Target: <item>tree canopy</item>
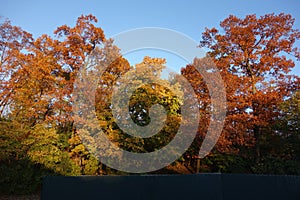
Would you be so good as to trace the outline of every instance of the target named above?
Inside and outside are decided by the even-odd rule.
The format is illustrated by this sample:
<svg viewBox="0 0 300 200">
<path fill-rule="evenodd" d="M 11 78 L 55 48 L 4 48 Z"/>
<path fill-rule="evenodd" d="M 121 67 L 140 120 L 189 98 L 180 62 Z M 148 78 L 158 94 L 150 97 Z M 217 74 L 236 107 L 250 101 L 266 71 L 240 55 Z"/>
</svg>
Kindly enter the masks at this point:
<svg viewBox="0 0 300 200">
<path fill-rule="evenodd" d="M 110 168 L 99 161 L 84 144 L 74 123 L 72 106 L 74 106 L 74 86 L 83 66 L 87 65 L 91 57 L 97 61 L 95 68 L 80 75 L 85 76 L 93 70 L 104 70 L 100 77 L 96 77 L 98 84 L 94 98 L 96 115 L 100 127 L 114 144 L 128 151 L 139 153 L 152 152 L 170 143 L 176 134 L 181 123 L 189 123 L 182 120 L 182 87 L 178 81 L 181 75 L 191 84 L 198 100 L 198 105 L 187 105 L 199 109 L 200 117 L 196 138 L 186 153 L 168 168 L 179 174 L 184 167 L 186 173 L 196 172 L 195 162 L 201 145 L 206 135 L 213 108 L 207 84 L 197 68 L 206 66 L 208 62 L 214 62 L 225 85 L 227 105 L 227 112 L 225 124 L 218 142 L 210 154 L 201 161 L 200 172 L 300 174 L 300 134 L 299 130 L 300 96 L 300 78 L 290 73 L 294 67 L 299 67 L 295 62 L 300 59 L 300 52 L 296 44 L 300 37 L 300 31 L 293 28 L 294 20 L 290 14 L 280 14 L 267 14 L 263 16 L 250 15 L 240 18 L 232 15 L 221 22 L 219 28 L 206 28 L 199 45 L 208 51 L 206 57 L 198 58 L 181 69 L 181 74 L 175 74 L 162 78 L 163 71 L 166 67 L 166 59 L 146 56 L 141 62 L 131 65 L 122 55 L 112 39 L 106 38 L 102 29 L 97 26 L 97 19 L 94 15 L 79 16 L 73 28 L 66 25 L 58 27 L 52 36 L 45 34 L 37 38 L 6 20 L 0 24 L 0 188 L 0 192 L 30 192 L 38 187 L 42 177 L 49 174 L 72 175 L 88 175 L 121 174 L 125 173 Z M 161 105 L 167 117 L 160 115 L 155 116 L 158 120 L 150 127 L 155 131 L 165 119 L 165 123 L 158 134 L 145 138 L 130 136 L 118 124 L 123 123 L 130 128 L 127 122 L 128 118 L 136 125 L 141 127 L 151 124 L 151 109 L 152 105 Z M 136 88 L 130 97 L 128 107 L 124 108 L 112 105 L 112 101 L 121 102 L 128 88 Z M 119 109 L 119 113 L 128 113 L 114 118 L 115 106 Z M 118 95 L 112 99 L 113 87 L 118 87 Z M 141 85 L 143 79 L 149 80 L 147 84 Z M 154 173 L 163 173 L 164 169 Z M 216 77 L 212 82 L 219 82 Z"/>
</svg>

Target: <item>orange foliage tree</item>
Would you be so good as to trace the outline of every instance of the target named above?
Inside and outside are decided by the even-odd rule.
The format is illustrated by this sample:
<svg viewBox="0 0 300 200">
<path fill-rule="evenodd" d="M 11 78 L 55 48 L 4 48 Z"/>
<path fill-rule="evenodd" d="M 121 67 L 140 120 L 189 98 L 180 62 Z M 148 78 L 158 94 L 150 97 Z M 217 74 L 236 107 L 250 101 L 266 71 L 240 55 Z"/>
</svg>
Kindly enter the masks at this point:
<svg viewBox="0 0 300 200">
<path fill-rule="evenodd" d="M 102 29 L 95 26 L 97 19 L 91 15 L 78 17 L 75 27 L 70 27 L 66 25 L 57 28 L 54 38 L 47 35 L 43 35 L 35 39 L 30 34 L 18 27 L 14 26 L 8 21 L 4 21 L 0 26 L 0 82 L 1 86 L 0 93 L 0 103 L 1 119 L 13 121 L 4 123 L 5 124 L 10 123 L 15 130 L 5 131 L 1 134 L 4 139 L 1 149 L 5 147 L 9 142 L 20 143 L 25 154 L 25 159 L 30 158 L 32 162 L 43 165 L 48 162 L 47 167 L 56 172 L 64 174 L 93 173 L 97 172 L 84 168 L 85 165 L 98 164 L 88 153 L 77 139 L 76 135 L 71 134 L 73 130 L 72 109 L 72 95 L 74 80 L 79 69 L 83 64 L 86 58 L 95 48 L 103 47 L 106 40 Z M 42 140 L 47 141 L 48 146 L 40 144 Z M 14 159 L 24 159 L 17 155 Z M 48 141 L 49 137 L 54 140 Z"/>
<path fill-rule="evenodd" d="M 13 115 L 23 116 L 23 120 L 30 120 L 32 124 L 46 120 L 54 120 L 62 126 L 70 120 L 71 106 L 71 96 L 75 77 L 77 72 L 84 62 L 86 58 L 96 46 L 102 45 L 105 40 L 104 34 L 101 28 L 96 27 L 93 23 L 98 21 L 95 17 L 91 15 L 78 17 L 75 27 L 64 26 L 58 27 L 55 33 L 58 39 L 54 39 L 47 35 L 44 35 L 34 40 L 30 34 L 17 27 L 12 26 L 8 20 L 1 25 L 1 82 L 2 88 L 0 96 L 1 102 L 0 106 L 2 112 L 10 110 Z"/>
<path fill-rule="evenodd" d="M 267 134 L 276 135 L 277 131 L 267 131 L 275 122 L 276 117 L 279 113 L 279 105 L 296 90 L 299 90 L 299 77 L 288 74 L 295 65 L 293 57 L 299 59 L 300 55 L 299 49 L 295 47 L 295 43 L 300 37 L 300 32 L 293 28 L 294 20 L 290 15 L 281 13 L 277 15 L 273 14 L 269 14 L 259 17 L 255 15 L 248 15 L 242 19 L 235 16 L 230 16 L 220 23 L 220 29 L 212 28 L 205 31 L 200 42 L 200 47 L 204 47 L 209 49 L 208 56 L 214 59 L 216 65 L 219 69 L 226 86 L 228 109 L 226 123 L 221 137 L 217 146 L 218 151 L 239 151 L 242 156 L 247 147 L 255 147 L 251 156 L 257 160 L 261 159 L 261 147 L 265 141 Z M 189 65 L 181 71 L 193 84 L 197 89 L 200 102 L 207 103 L 207 92 L 203 79 L 199 78 L 199 74 L 193 73 L 193 65 Z"/>
</svg>

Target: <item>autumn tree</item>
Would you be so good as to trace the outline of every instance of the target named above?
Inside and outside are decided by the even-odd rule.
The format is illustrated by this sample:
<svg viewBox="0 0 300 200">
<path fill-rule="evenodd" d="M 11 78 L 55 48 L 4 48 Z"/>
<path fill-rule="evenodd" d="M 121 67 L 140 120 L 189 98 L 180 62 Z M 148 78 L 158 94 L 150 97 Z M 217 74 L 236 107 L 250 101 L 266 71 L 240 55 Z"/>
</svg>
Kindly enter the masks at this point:
<svg viewBox="0 0 300 200">
<path fill-rule="evenodd" d="M 6 114 L 9 110 L 9 106 L 12 102 L 12 100 L 18 88 L 17 84 L 20 82 L 20 79 L 26 79 L 26 72 L 23 77 L 20 75 L 16 75 L 15 72 L 19 70 L 27 55 L 21 52 L 28 49 L 32 44 L 33 40 L 32 35 L 18 27 L 11 25 L 10 21 L 7 20 L 0 24 L 0 82 L 1 86 L 0 95 L 0 105 L 1 117 Z M 15 82 L 15 84 L 11 83 Z"/>
<path fill-rule="evenodd" d="M 35 167 L 39 166 L 44 169 L 52 170 L 52 173 L 69 174 L 97 174 L 98 161 L 92 156 L 86 150 L 75 134 L 72 134 L 74 130 L 71 116 L 72 110 L 72 95 L 74 80 L 79 69 L 83 64 L 87 56 L 97 47 L 102 47 L 105 41 L 105 37 L 102 29 L 96 26 L 97 19 L 91 15 L 78 17 L 75 27 L 70 27 L 66 25 L 57 28 L 54 38 L 45 34 L 35 39 L 30 34 L 18 27 L 14 26 L 7 20 L 0 24 L 1 28 L 0 33 L 0 89 L 1 133 L 0 137 L 1 141 L 1 156 L 0 161 L 3 167 L 9 169 L 11 165 L 21 163 L 31 164 Z"/>
<path fill-rule="evenodd" d="M 80 16 L 76 22 L 75 28 L 65 25 L 57 28 L 55 32 L 58 39 L 54 39 L 48 35 L 44 35 L 34 40 L 30 34 L 17 27 L 10 25 L 9 21 L 4 22 L 1 26 L 1 103 L 0 105 L 2 114 L 5 110 L 15 116 L 22 116 L 22 120 L 27 120 L 33 125 L 45 120 L 55 121 L 63 129 L 67 128 L 70 124 L 71 104 L 71 97 L 74 79 L 78 70 L 83 63 L 87 55 L 97 46 L 101 45 L 105 38 L 102 29 L 95 26 L 94 23 L 98 20 L 90 14 L 86 16 Z"/>
<path fill-rule="evenodd" d="M 291 15 L 282 13 L 277 15 L 273 14 L 269 14 L 259 17 L 255 15 L 248 15 L 242 19 L 235 16 L 231 15 L 220 23 L 220 29 L 213 28 L 207 29 L 202 35 L 202 39 L 200 43 L 200 47 L 204 47 L 209 49 L 208 56 L 214 59 L 218 67 L 226 85 L 228 108 L 227 120 L 223 132 L 224 139 L 231 143 L 231 151 L 238 149 L 242 155 L 243 150 L 243 146 L 255 146 L 255 153 L 253 156 L 257 159 L 261 159 L 261 143 L 268 133 L 266 130 L 275 123 L 275 118 L 279 115 L 278 107 L 291 92 L 299 89 L 298 77 L 288 74 L 295 65 L 293 57 L 300 59 L 300 54 L 298 49 L 294 44 L 300 37 L 300 32 L 293 28 L 294 20 Z"/>
<path fill-rule="evenodd" d="M 178 96 L 179 92 L 178 84 L 171 85 L 167 80 L 161 80 L 161 75 L 166 63 L 165 59 L 159 58 L 151 58 L 146 56 L 142 62 L 131 67 L 125 59 L 120 57 L 113 61 L 107 69 L 102 75 L 97 91 L 96 98 L 97 115 L 103 129 L 111 140 L 121 147 L 129 151 L 138 152 L 151 152 L 169 143 L 176 132 L 178 125 L 180 114 L 180 106 L 181 102 Z M 129 102 L 128 107 L 124 108 L 120 108 L 119 113 L 127 113 L 131 118 L 126 117 L 126 114 L 120 116 L 119 123 L 127 123 L 126 121 L 130 120 L 137 125 L 142 127 L 155 122 L 151 117 L 149 112 L 150 107 L 156 104 L 160 104 L 166 109 L 168 117 L 165 126 L 155 132 L 156 124 L 152 124 L 153 130 L 157 135 L 146 138 L 133 137 L 129 134 L 141 134 L 139 133 L 132 133 L 136 130 L 134 127 L 123 130 L 119 126 L 113 115 L 112 106 L 119 107 L 120 102 L 124 101 L 125 97 L 128 92 L 128 88 L 135 88 Z M 112 101 L 113 88 L 117 86 L 118 95 Z M 127 130 L 131 131 L 128 134 Z M 162 116 L 155 116 L 158 118 Z"/>
<path fill-rule="evenodd" d="M 195 58 L 193 62 L 189 64 L 185 67 L 181 69 L 181 73 L 184 78 L 188 80 L 192 87 L 198 100 L 197 105 L 189 105 L 196 107 L 200 115 L 199 124 L 196 137 L 195 137 L 194 141 L 187 152 L 184 155 L 185 163 L 188 167 L 195 168 L 197 164 L 195 162 L 199 157 L 200 148 L 203 147 L 204 140 L 208 140 L 205 142 L 216 140 L 214 141 L 220 140 L 219 141 L 215 148 L 221 152 L 228 151 L 228 146 L 230 146 L 230 142 L 224 138 L 224 134 L 220 135 L 220 139 L 217 132 L 210 131 L 210 134 L 207 134 L 209 130 L 213 127 L 214 130 L 218 130 L 217 126 L 220 126 L 220 132 L 223 126 L 220 124 L 222 121 L 222 116 L 225 117 L 226 113 L 226 96 L 223 85 L 223 81 L 219 74 L 215 73 L 217 69 L 215 65 L 214 60 L 207 56 L 202 58 Z M 212 93 L 215 99 L 212 103 Z M 211 84 L 209 89 L 208 84 Z M 191 170 L 196 172 L 196 170 L 192 169 Z M 222 112 L 222 108 L 224 109 Z"/>
</svg>

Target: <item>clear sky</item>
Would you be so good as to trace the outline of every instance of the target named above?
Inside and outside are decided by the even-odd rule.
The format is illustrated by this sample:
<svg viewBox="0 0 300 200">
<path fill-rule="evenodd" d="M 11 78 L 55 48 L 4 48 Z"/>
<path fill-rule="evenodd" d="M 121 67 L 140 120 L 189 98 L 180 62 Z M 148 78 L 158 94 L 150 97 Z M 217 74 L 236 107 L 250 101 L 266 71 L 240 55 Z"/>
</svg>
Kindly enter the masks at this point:
<svg viewBox="0 0 300 200">
<path fill-rule="evenodd" d="M 32 34 L 37 37 L 44 33 L 51 35 L 58 26 L 65 24 L 73 26 L 76 18 L 82 14 L 92 14 L 96 16 L 99 21 L 98 25 L 104 30 L 107 38 L 124 31 L 135 28 L 148 27 L 159 27 L 171 29 L 184 33 L 196 41 L 200 41 L 201 34 L 206 27 L 218 27 L 219 23 L 230 14 L 242 17 L 248 14 L 252 14 L 263 15 L 269 13 L 278 13 L 282 12 L 291 14 L 296 19 L 294 27 L 300 30 L 300 1 L 296 0 L 205 0 L 184 1 L 149 0 L 145 1 L 141 0 L 108 0 L 104 1 L 94 0 L 51 0 L 46 1 L 38 0 L 0 0 L 0 15 L 11 20 L 13 24 L 21 27 Z M 298 60 L 293 73 L 300 75 L 300 64 Z M 177 61 L 179 62 L 178 58 L 172 59 Z M 300 42 L 296 43 L 299 47 Z"/>
</svg>

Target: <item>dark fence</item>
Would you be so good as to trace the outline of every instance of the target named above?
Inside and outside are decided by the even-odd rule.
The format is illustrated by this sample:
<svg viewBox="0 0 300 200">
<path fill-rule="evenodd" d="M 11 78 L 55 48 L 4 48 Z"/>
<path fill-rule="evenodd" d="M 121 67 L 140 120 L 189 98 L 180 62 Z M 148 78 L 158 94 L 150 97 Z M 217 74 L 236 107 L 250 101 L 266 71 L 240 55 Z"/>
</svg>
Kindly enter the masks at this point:
<svg viewBox="0 0 300 200">
<path fill-rule="evenodd" d="M 256 200 L 277 199 L 279 200 L 300 199 L 300 176 L 283 176 L 261 175 L 229 174 L 199 174 L 195 175 L 159 175 L 127 176 L 89 176 L 67 177 L 58 176 L 56 177 L 46 177 L 43 181 L 42 200 L 48 200 L 73 199 L 71 200 L 88 199 L 115 200 L 161 200 L 159 199 L 168 200 L 203 199 L 234 200 Z"/>
</svg>

